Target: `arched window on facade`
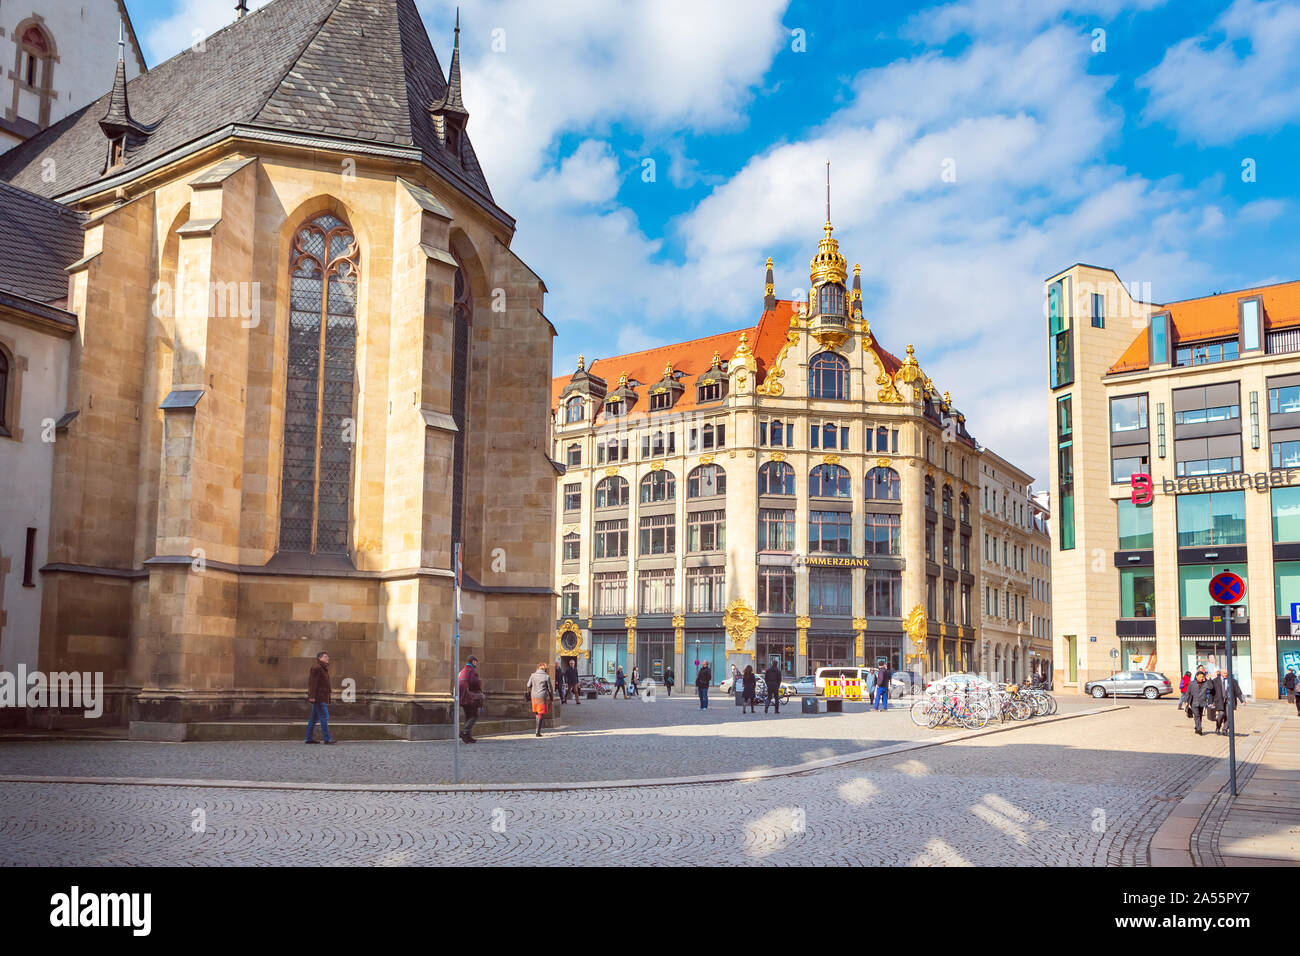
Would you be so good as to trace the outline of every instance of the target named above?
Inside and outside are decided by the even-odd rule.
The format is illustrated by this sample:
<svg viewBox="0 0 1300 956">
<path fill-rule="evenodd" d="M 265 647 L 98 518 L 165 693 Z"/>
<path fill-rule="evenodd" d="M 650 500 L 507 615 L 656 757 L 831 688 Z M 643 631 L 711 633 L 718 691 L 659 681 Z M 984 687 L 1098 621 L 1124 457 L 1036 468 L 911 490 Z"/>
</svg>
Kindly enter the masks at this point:
<svg viewBox="0 0 1300 956">
<path fill-rule="evenodd" d="M 725 471 L 717 464 L 700 465 L 688 474 L 687 485 L 687 495 L 688 499 L 726 495 L 726 478 Z"/>
<path fill-rule="evenodd" d="M 812 359 L 809 366 L 809 398 L 849 399 L 848 363 L 844 358 L 829 352 L 821 352 Z"/>
<path fill-rule="evenodd" d="M 814 467 L 809 473 L 809 497 L 836 497 L 847 498 L 851 496 L 851 478 L 847 469 L 838 465 L 823 464 Z"/>
<path fill-rule="evenodd" d="M 942 512 L 945 517 L 953 517 L 953 493 L 951 487 L 945 484 L 942 490 Z"/>
<path fill-rule="evenodd" d="M 845 317 L 845 302 L 846 296 L 844 287 L 834 283 L 828 283 L 819 289 L 819 314 L 827 316 Z"/>
<path fill-rule="evenodd" d="M 926 510 L 932 511 L 936 510 L 935 492 L 935 485 L 934 481 L 931 477 L 927 476 L 924 482 L 924 501 Z"/>
<path fill-rule="evenodd" d="M 675 500 L 675 479 L 672 473 L 665 470 L 651 471 L 642 480 L 640 486 L 640 503 L 655 503 Z"/>
<path fill-rule="evenodd" d="M 565 411 L 565 423 L 573 423 L 583 421 L 584 417 L 583 400 L 580 396 L 574 396 L 567 401 Z"/>
<path fill-rule="evenodd" d="M 900 500 L 900 479 L 898 473 L 890 467 L 876 467 L 867 472 L 866 479 L 866 500 Z"/>
<path fill-rule="evenodd" d="M 352 479 L 358 283 L 360 267 L 359 247 L 350 228 L 333 214 L 324 214 L 304 224 L 294 234 L 289 266 L 290 304 L 279 549 L 283 551 L 339 554 L 347 553 Z"/>
<path fill-rule="evenodd" d="M 763 495 L 795 495 L 795 473 L 792 466 L 784 462 L 765 462 L 758 470 L 758 494 Z"/>
<path fill-rule="evenodd" d="M 595 505 L 596 509 L 624 506 L 629 504 L 629 486 L 626 480 L 618 476 L 609 476 L 599 482 L 595 490 Z"/>
<path fill-rule="evenodd" d="M 970 524 L 970 497 L 964 492 L 960 495 L 959 502 L 959 519 L 961 523 Z"/>
<path fill-rule="evenodd" d="M 33 24 L 22 28 L 18 36 L 19 61 L 15 81 L 20 87 L 35 93 L 39 98 L 38 116 L 33 118 L 42 127 L 49 125 L 53 87 L 54 46 L 50 36 L 39 26 Z M 15 104 L 19 99 L 15 91 Z"/>
</svg>

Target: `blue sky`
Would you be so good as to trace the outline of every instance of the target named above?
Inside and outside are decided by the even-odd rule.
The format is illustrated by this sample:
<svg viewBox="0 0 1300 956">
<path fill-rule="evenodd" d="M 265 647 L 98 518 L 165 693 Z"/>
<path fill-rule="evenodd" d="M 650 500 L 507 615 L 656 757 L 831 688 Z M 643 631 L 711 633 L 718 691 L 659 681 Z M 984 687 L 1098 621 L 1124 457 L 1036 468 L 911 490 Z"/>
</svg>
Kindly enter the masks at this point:
<svg viewBox="0 0 1300 956">
<path fill-rule="evenodd" d="M 977 438 L 1041 478 L 1046 472 L 1047 399 L 1041 280 L 1078 260 L 1109 267 L 1157 302 L 1299 277 L 1289 220 L 1296 213 L 1300 61 L 1300 6 L 1278 0 L 1076 0 L 966 0 L 936 4 L 715 0 L 466 0 L 461 4 L 463 61 L 470 132 L 498 202 L 519 221 L 514 248 L 549 284 L 546 312 L 557 328 L 555 371 L 571 371 L 580 351 L 590 359 L 753 324 L 761 311 L 764 258 L 773 256 L 780 297 L 805 288 L 824 213 L 824 161 L 832 160 L 834 224 L 846 258 L 862 264 L 865 312 L 882 344 L 898 353 L 914 342 L 920 362 L 941 389 L 950 390 Z M 214 0 L 126 0 L 149 62 L 156 63 L 233 16 L 233 5 Z M 454 2 L 418 1 L 444 68 L 449 61 Z"/>
</svg>

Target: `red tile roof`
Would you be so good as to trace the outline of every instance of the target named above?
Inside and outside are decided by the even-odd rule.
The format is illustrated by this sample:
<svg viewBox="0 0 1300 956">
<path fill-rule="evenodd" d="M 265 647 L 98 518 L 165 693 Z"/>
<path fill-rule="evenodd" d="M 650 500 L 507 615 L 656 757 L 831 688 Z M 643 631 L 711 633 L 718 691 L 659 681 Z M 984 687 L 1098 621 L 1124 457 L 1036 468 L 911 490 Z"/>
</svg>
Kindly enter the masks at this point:
<svg viewBox="0 0 1300 956">
<path fill-rule="evenodd" d="M 1236 336 L 1238 329 L 1238 299 L 1255 295 L 1263 296 L 1266 332 L 1300 326 L 1300 280 L 1289 282 L 1196 298 L 1155 306 L 1154 312 L 1169 311 L 1171 320 L 1171 350 L 1178 345 Z M 1109 370 L 1111 374 L 1148 369 L 1149 339 L 1149 330 L 1143 329 Z"/>
</svg>

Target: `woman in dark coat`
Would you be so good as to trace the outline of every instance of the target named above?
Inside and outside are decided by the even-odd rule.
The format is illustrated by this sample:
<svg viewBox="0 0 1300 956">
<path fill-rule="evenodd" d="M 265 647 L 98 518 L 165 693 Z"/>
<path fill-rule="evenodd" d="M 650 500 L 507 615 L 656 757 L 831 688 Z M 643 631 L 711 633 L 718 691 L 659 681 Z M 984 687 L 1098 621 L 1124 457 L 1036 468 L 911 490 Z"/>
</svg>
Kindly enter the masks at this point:
<svg viewBox="0 0 1300 956">
<path fill-rule="evenodd" d="M 616 672 L 615 688 L 611 699 L 616 699 L 620 690 L 622 690 L 625 700 L 628 698 L 623 668 L 619 666 Z"/>
<path fill-rule="evenodd" d="M 744 705 L 748 705 L 751 713 L 756 713 L 755 707 L 756 703 L 756 676 L 751 665 L 747 665 L 744 670 L 741 680 L 742 684 L 742 713 L 744 713 Z"/>
</svg>

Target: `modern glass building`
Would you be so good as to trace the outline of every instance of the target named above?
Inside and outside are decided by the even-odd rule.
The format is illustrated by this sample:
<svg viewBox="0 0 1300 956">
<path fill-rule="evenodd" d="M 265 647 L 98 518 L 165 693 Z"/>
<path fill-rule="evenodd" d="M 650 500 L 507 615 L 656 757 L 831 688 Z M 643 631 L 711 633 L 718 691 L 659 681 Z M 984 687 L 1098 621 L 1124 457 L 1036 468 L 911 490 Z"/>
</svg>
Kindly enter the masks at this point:
<svg viewBox="0 0 1300 956">
<path fill-rule="evenodd" d="M 1300 635 L 1292 634 L 1292 604 L 1300 605 L 1300 281 L 1163 304 L 1137 300 L 1111 270 L 1077 264 L 1046 282 L 1052 445 L 1051 481 L 1056 527 L 1052 567 L 1055 590 L 1052 624 L 1057 683 L 1070 686 L 1126 669 L 1159 670 L 1174 680 L 1200 663 L 1221 667 L 1226 655 L 1221 624 L 1212 622 L 1208 582 L 1218 571 L 1233 570 L 1247 581 L 1246 619 L 1234 622 L 1234 671 L 1247 694 L 1275 698 L 1288 665 L 1300 669 Z"/>
</svg>

